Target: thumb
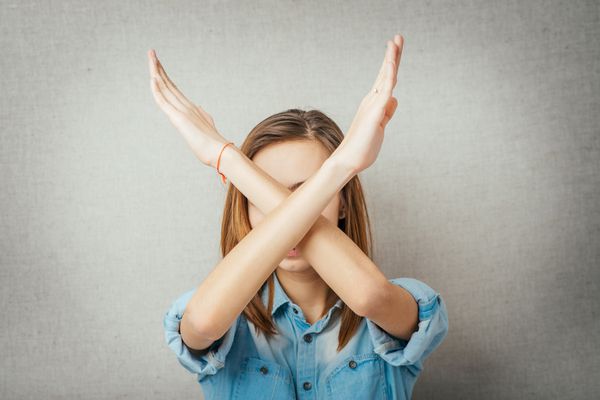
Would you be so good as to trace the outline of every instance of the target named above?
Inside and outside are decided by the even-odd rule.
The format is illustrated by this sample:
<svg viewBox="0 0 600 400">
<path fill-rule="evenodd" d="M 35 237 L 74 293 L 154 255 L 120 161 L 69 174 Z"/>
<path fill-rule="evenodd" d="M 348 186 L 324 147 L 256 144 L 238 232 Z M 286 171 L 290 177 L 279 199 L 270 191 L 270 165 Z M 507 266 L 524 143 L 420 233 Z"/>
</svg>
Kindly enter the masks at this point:
<svg viewBox="0 0 600 400">
<path fill-rule="evenodd" d="M 383 118 L 382 125 L 385 129 L 385 127 L 394 114 L 397 107 L 398 102 L 396 98 L 394 97 L 390 97 L 387 104 L 386 104 L 384 117 Z"/>
</svg>

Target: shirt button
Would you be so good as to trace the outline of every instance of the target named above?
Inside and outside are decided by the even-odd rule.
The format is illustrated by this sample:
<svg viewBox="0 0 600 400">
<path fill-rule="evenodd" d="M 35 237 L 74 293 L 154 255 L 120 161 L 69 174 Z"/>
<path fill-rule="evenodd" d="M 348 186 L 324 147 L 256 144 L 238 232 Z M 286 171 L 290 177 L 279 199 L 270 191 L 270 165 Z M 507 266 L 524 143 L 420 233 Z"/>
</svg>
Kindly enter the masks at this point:
<svg viewBox="0 0 600 400">
<path fill-rule="evenodd" d="M 268 372 L 268 368 L 264 366 L 263 365 L 260 369 L 260 372 L 263 374 L 267 374 Z"/>
<path fill-rule="evenodd" d="M 298 310 L 294 308 L 293 307 L 293 312 L 297 314 L 298 314 Z"/>
<path fill-rule="evenodd" d="M 354 360 L 351 360 L 349 363 L 349 367 L 353 369 L 356 368 L 357 364 Z"/>
<path fill-rule="evenodd" d="M 306 391 L 310 390 L 312 386 L 310 382 L 306 381 L 308 382 L 304 382 L 303 387 Z"/>
<path fill-rule="evenodd" d="M 304 338 L 305 342 L 309 342 L 308 343 L 312 342 L 312 336 L 309 334 L 305 334 L 303 338 Z"/>
</svg>

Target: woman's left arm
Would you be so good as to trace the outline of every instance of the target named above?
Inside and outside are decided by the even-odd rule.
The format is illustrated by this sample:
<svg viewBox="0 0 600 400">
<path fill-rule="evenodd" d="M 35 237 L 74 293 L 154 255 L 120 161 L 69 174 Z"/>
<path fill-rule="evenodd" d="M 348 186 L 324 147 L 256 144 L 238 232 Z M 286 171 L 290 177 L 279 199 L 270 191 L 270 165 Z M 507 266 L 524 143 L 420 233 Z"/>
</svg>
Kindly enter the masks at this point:
<svg viewBox="0 0 600 400">
<path fill-rule="evenodd" d="M 405 289 L 389 282 L 385 276 L 367 255 L 344 233 L 321 214 L 298 245 L 303 256 L 322 278 L 342 300 L 353 304 L 362 303 L 363 316 L 370 319 L 386 331 L 394 336 L 408 340 L 413 332 L 417 330 L 418 316 L 418 306 L 412 295 Z M 222 154 L 220 172 L 236 182 L 236 188 L 241 192 L 266 216 L 291 194 L 290 190 L 267 174 L 237 148 L 228 146 Z M 387 62 L 394 62 L 394 86 L 396 82 L 398 66 L 401 56 L 403 39 L 400 35 L 396 35 L 393 43 L 389 40 L 387 51 L 378 77 L 373 87 L 377 87 L 384 74 Z M 383 125 L 387 124 L 393 113 L 397 104 L 396 99 L 390 96 L 386 109 L 386 117 Z M 370 288 L 367 292 L 355 290 L 355 282 L 361 282 L 362 286 Z M 361 297 L 351 302 L 346 300 L 348 296 Z M 348 274 L 339 274 L 341 265 Z M 351 282 L 347 277 L 353 277 Z"/>
<path fill-rule="evenodd" d="M 418 313 L 416 302 L 409 292 L 399 286 L 391 284 L 377 267 L 352 240 L 322 215 L 315 216 L 305 230 L 303 226 L 306 217 L 328 202 L 330 190 L 320 189 L 319 193 L 311 193 L 326 184 L 330 184 L 331 195 L 340 190 L 350 177 L 371 165 L 376 157 L 382 142 L 384 129 L 395 112 L 397 101 L 391 94 L 397 80 L 397 72 L 403 45 L 403 37 L 396 35 L 393 42 L 389 40 L 383 64 L 371 91 L 364 97 L 344 139 L 321 168 L 298 189 L 298 193 L 292 193 L 256 165 L 234 146 L 228 146 L 222 151 L 220 171 L 255 205 L 266 215 L 264 222 L 274 220 L 268 224 L 278 224 L 283 212 L 288 223 L 286 229 L 294 231 L 301 229 L 306 232 L 295 241 L 306 259 L 338 296 L 358 314 L 368 318 L 389 333 L 397 337 L 408 339 L 416 329 Z M 214 167 L 212 146 L 227 141 L 211 128 L 199 135 L 197 125 L 190 125 L 189 109 L 205 114 L 200 108 L 190 103 L 170 80 L 154 54 L 150 59 L 156 66 L 151 68 L 157 83 L 153 87 L 157 101 L 190 145 L 201 161 Z M 296 207 L 302 207 L 302 213 L 288 211 Z M 172 104 L 180 105 L 186 114 Z M 201 120 L 203 129 L 205 123 L 213 122 Z M 340 264 L 345 272 L 340 274 Z"/>
</svg>

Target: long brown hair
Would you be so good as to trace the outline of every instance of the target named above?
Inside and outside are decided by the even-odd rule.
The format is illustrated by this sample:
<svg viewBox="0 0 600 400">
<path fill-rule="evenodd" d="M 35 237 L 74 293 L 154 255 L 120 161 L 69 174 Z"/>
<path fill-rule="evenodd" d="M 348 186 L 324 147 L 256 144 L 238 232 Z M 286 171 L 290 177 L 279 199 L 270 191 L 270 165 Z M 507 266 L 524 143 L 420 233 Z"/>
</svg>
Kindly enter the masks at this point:
<svg viewBox="0 0 600 400">
<path fill-rule="evenodd" d="M 289 109 L 266 118 L 250 131 L 250 132 L 239 149 L 250 159 L 261 149 L 273 143 L 294 140 L 315 140 L 322 144 L 331 154 L 343 140 L 344 135 L 336 123 L 322 112 L 317 110 L 306 111 L 298 109 Z M 340 191 L 341 202 L 345 208 L 345 218 L 338 219 L 338 226 L 367 256 L 372 257 L 372 237 L 370 223 L 363 191 L 357 174 Z M 234 186 L 229 183 L 224 208 L 221 231 L 221 250 L 223 257 L 241 241 L 252 229 L 249 218 L 247 198 Z M 261 297 L 261 288 L 244 309 L 242 314 L 259 330 L 268 337 L 278 333 L 271 317 L 274 295 L 274 271 L 267 280 L 269 291 L 267 309 L 263 303 Z M 362 317 L 354 313 L 346 304 L 342 302 L 341 316 L 342 320 L 338 337 L 338 352 L 349 342 L 360 324 Z"/>
</svg>

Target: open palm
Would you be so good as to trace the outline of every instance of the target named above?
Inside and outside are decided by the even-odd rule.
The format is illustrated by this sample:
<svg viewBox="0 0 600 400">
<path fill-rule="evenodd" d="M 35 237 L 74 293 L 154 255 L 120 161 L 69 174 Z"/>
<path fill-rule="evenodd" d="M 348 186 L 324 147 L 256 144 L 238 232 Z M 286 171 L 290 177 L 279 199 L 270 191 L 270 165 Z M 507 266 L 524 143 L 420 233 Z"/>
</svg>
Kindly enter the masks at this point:
<svg viewBox="0 0 600 400">
<path fill-rule="evenodd" d="M 196 156 L 206 165 L 215 166 L 217 153 L 224 143 L 228 142 L 218 131 L 211 116 L 199 106 L 194 104 L 184 96 L 167 75 L 154 50 L 148 50 L 148 59 L 151 78 L 151 88 L 155 101 L 182 135 Z"/>
<path fill-rule="evenodd" d="M 401 57 L 404 39 L 401 35 L 395 35 L 394 40 L 387 42 L 387 47 L 384 59 L 378 75 L 371 90 L 362 100 L 345 137 L 334 153 L 337 157 L 341 157 L 343 163 L 351 168 L 357 173 L 369 167 L 376 159 L 383 141 L 385 127 L 395 112 L 397 105 L 397 99 L 391 95 L 397 81 L 398 67 Z"/>
</svg>

